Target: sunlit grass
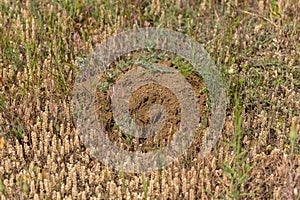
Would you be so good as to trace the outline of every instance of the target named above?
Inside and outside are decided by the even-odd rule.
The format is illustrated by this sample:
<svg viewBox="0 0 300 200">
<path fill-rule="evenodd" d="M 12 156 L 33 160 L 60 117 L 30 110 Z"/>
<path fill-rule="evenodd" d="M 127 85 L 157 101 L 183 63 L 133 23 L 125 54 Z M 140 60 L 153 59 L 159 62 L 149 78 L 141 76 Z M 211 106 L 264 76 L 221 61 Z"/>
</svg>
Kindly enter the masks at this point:
<svg viewBox="0 0 300 200">
<path fill-rule="evenodd" d="M 107 0 L 97 1 L 74 0 L 60 1 L 24 1 L 4 0 L 0 4 L 0 196 L 9 199 L 60 199 L 64 198 L 75 199 L 189 199 L 212 198 L 298 199 L 300 195 L 299 158 L 299 137 L 300 61 L 299 4 L 297 0 L 279 1 L 211 1 L 158 0 L 114 1 Z M 114 171 L 102 165 L 85 149 L 73 124 L 71 109 L 71 93 L 75 75 L 79 68 L 84 66 L 84 60 L 96 45 L 105 39 L 124 30 L 151 26 L 169 28 L 186 34 L 203 45 L 220 70 L 227 87 L 228 105 L 225 125 L 219 142 L 209 155 L 203 159 L 187 155 L 170 166 L 160 171 L 146 174 L 132 174 Z M 161 62 L 169 59 L 185 77 L 191 74 L 191 65 L 175 55 L 169 57 L 163 52 L 152 50 L 137 54 L 133 54 L 127 60 L 122 58 L 115 63 L 117 70 L 111 71 L 107 82 L 98 86 L 104 91 L 108 91 L 108 86 L 119 74 L 124 67 L 135 64 L 146 65 L 156 62 Z M 201 128 L 204 132 L 209 121 L 207 117 Z M 204 87 L 201 93 L 210 94 Z M 130 144 L 133 138 L 127 138 Z"/>
</svg>

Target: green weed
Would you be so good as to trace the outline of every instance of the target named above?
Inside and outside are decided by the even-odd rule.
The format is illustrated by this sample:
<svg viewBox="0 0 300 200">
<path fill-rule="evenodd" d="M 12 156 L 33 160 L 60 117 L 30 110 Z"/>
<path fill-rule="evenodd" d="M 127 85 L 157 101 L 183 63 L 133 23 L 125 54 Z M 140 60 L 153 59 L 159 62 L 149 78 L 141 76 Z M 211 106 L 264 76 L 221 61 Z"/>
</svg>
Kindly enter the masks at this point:
<svg viewBox="0 0 300 200">
<path fill-rule="evenodd" d="M 227 145 L 233 148 L 234 156 L 232 161 L 228 161 L 223 165 L 222 169 L 225 173 L 227 177 L 230 181 L 230 185 L 229 188 L 225 187 L 228 197 L 235 199 L 239 199 L 245 196 L 253 195 L 250 193 L 241 193 L 241 185 L 246 183 L 249 176 L 249 172 L 253 169 L 254 165 L 250 165 L 247 161 L 247 156 L 248 150 L 243 150 L 241 141 L 243 136 L 242 123 L 243 119 L 241 115 L 243 111 L 238 98 L 237 93 L 235 93 L 234 98 L 235 111 L 234 128 L 234 137 L 232 143 L 227 143 Z"/>
<path fill-rule="evenodd" d="M 4 183 L 3 182 L 2 178 L 0 178 L 0 192 L 4 195 L 5 195 L 6 189 L 6 187 Z"/>
</svg>

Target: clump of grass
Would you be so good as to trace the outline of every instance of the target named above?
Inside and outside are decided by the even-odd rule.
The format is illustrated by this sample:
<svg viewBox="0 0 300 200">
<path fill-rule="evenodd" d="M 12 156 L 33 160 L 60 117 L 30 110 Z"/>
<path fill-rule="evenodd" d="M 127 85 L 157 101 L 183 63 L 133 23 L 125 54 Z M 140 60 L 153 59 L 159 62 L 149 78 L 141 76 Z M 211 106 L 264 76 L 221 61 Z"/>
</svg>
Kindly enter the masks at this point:
<svg viewBox="0 0 300 200">
<path fill-rule="evenodd" d="M 148 185 L 149 187 L 149 182 L 146 178 L 144 174 L 143 173 L 142 178 L 143 190 L 144 196 L 144 200 L 147 200 L 149 188 Z"/>
<path fill-rule="evenodd" d="M 23 128 L 20 120 L 18 118 L 17 123 L 18 124 L 14 127 L 13 127 L 11 132 L 20 142 L 23 138 Z"/>
<path fill-rule="evenodd" d="M 294 120 L 292 123 L 290 130 L 289 139 L 290 137 L 291 150 L 291 154 L 296 153 L 298 153 L 298 148 L 299 148 L 298 146 L 299 142 L 298 144 L 299 140 L 299 133 L 298 133 L 296 128 L 297 122 L 297 120 Z"/>
<path fill-rule="evenodd" d="M 224 163 L 222 169 L 225 173 L 230 182 L 229 188 L 225 188 L 228 198 L 239 199 L 246 196 L 253 195 L 252 193 L 242 193 L 241 190 L 242 185 L 245 185 L 249 176 L 249 172 L 253 169 L 254 165 L 250 165 L 247 160 L 247 156 L 248 150 L 242 150 L 242 141 L 243 135 L 242 122 L 243 120 L 242 115 L 242 111 L 243 111 L 238 98 L 237 93 L 235 93 L 234 98 L 235 113 L 234 114 L 235 117 L 234 122 L 234 134 L 232 143 L 227 143 L 227 145 L 233 148 L 233 159 Z"/>
<path fill-rule="evenodd" d="M 189 63 L 180 57 L 178 56 L 173 56 L 172 63 L 177 67 L 179 72 L 185 77 L 190 76 L 188 75 L 192 75 L 193 71 L 193 66 Z"/>
<path fill-rule="evenodd" d="M 3 98 L 1 92 L 0 95 L 0 110 L 2 113 L 5 109 L 5 99 Z"/>
<path fill-rule="evenodd" d="M 6 187 L 4 183 L 3 182 L 2 178 L 0 176 L 0 192 L 4 195 L 5 195 Z"/>
</svg>

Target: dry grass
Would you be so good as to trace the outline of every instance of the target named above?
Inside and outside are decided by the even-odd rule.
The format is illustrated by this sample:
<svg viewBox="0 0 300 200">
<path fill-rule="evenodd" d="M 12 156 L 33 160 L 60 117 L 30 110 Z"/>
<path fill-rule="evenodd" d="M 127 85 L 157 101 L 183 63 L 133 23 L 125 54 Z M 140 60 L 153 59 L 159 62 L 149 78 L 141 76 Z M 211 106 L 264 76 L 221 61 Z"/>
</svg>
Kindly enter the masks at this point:
<svg viewBox="0 0 300 200">
<path fill-rule="evenodd" d="M 197 199 L 235 198 L 240 199 L 300 199 L 300 156 L 299 152 L 300 110 L 300 4 L 298 0 L 234 1 L 207 1 L 163 0 L 89 1 L 70 0 L 64 1 L 13 1 L 5 0 L 0 3 L 1 8 L 0 21 L 0 167 L 0 199 Z M 107 168 L 99 163 L 83 146 L 73 124 L 70 105 L 72 84 L 78 65 L 97 43 L 114 34 L 126 29 L 147 26 L 159 26 L 173 29 L 187 34 L 203 44 L 221 70 L 227 83 L 228 105 L 225 127 L 218 143 L 214 150 L 204 159 L 186 156 L 164 170 L 146 174 L 127 174 Z"/>
</svg>

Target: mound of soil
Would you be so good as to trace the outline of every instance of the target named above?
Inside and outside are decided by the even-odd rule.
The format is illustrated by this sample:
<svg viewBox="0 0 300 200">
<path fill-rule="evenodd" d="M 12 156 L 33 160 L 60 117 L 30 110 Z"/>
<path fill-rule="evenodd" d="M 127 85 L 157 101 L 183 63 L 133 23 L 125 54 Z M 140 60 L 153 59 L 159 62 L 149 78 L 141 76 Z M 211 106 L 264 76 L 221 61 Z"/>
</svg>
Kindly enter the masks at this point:
<svg viewBox="0 0 300 200">
<path fill-rule="evenodd" d="M 127 151 L 138 151 L 143 153 L 166 146 L 172 139 L 174 135 L 179 130 L 181 118 L 181 109 L 177 98 L 168 88 L 152 83 L 154 84 L 148 84 L 141 87 L 133 93 L 129 103 L 129 112 L 131 116 L 139 126 L 144 126 L 148 124 L 150 120 L 149 112 L 151 105 L 158 104 L 163 106 L 166 112 L 166 118 L 165 123 L 161 130 L 152 137 L 146 138 L 137 138 L 122 132 L 115 122 L 113 116 L 111 104 L 110 94 L 112 94 L 111 87 L 105 90 L 98 89 L 96 93 L 96 108 L 99 121 L 104 129 L 108 139 L 114 144 Z M 207 93 L 203 92 L 204 84 L 200 75 L 192 71 L 191 75 L 187 75 L 185 78 L 191 85 L 194 90 L 195 97 L 197 98 L 199 106 L 199 110 L 201 118 L 200 122 L 203 129 L 199 128 L 192 146 L 193 150 L 199 147 L 203 133 L 204 128 L 207 127 Z M 123 68 L 122 73 L 111 81 L 111 86 L 127 72 L 137 66 L 134 65 Z M 169 62 L 161 62 L 156 64 L 162 64 L 169 67 L 178 68 Z M 100 82 L 104 82 L 110 77 L 105 73 L 103 73 Z"/>
</svg>

